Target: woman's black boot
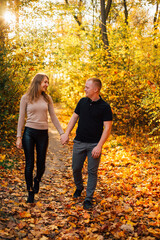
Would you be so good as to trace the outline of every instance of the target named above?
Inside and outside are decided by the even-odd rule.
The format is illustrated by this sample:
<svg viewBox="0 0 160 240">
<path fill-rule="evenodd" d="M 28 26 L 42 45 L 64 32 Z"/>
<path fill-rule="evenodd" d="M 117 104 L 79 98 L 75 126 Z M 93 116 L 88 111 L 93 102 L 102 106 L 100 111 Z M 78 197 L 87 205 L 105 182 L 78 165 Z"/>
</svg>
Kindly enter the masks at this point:
<svg viewBox="0 0 160 240">
<path fill-rule="evenodd" d="M 34 191 L 28 191 L 28 196 L 27 203 L 34 203 Z"/>
<path fill-rule="evenodd" d="M 34 193 L 38 193 L 39 191 L 39 183 L 40 183 L 37 178 L 34 178 Z"/>
</svg>

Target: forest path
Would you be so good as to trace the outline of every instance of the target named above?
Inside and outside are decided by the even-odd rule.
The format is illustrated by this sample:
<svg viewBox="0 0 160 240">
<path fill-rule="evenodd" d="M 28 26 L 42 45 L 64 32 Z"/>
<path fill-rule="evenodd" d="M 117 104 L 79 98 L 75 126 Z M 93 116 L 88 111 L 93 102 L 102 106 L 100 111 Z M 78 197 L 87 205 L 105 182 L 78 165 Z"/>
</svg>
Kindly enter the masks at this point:
<svg viewBox="0 0 160 240">
<path fill-rule="evenodd" d="M 74 130 L 68 145 L 62 146 L 60 142 L 60 137 L 53 124 L 49 121 L 49 145 L 46 163 L 46 170 L 44 175 L 43 175 L 39 193 L 35 195 L 35 202 L 32 204 L 26 204 L 27 194 L 24 173 L 25 163 L 23 150 L 11 149 L 10 157 L 8 164 L 16 157 L 17 162 L 14 162 L 14 167 L 10 169 L 1 168 L 0 185 L 0 203 L 2 206 L 0 209 L 0 239 L 6 239 L 17 240 L 21 239 L 26 240 L 32 239 L 37 240 L 111 240 L 115 239 L 126 240 L 135 239 L 148 240 L 160 240 L 160 234 L 159 228 L 160 224 L 159 185 L 160 168 L 159 165 L 159 154 L 147 153 L 141 152 L 141 145 L 124 136 L 111 136 L 103 148 L 99 170 L 97 187 L 94 195 L 93 208 L 90 212 L 83 209 L 83 203 L 86 193 L 87 177 L 87 163 L 85 162 L 83 170 L 84 190 L 81 197 L 76 200 L 72 198 L 75 188 L 72 171 L 72 140 L 75 135 Z M 55 110 L 58 118 L 62 124 L 62 127 L 65 129 L 69 119 L 64 109 L 59 105 L 55 105 Z"/>
</svg>

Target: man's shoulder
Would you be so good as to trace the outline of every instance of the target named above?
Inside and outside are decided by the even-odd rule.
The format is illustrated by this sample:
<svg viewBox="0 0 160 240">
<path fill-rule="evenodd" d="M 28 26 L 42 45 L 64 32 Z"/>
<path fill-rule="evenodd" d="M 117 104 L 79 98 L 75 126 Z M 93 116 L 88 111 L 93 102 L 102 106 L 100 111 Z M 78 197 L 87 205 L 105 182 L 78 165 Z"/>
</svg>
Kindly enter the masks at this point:
<svg viewBox="0 0 160 240">
<path fill-rule="evenodd" d="M 105 100 L 101 98 L 100 101 L 101 104 L 105 106 L 110 107 L 110 104 Z"/>
<path fill-rule="evenodd" d="M 88 98 L 86 97 L 84 97 L 80 99 L 79 102 L 80 103 L 84 103 L 88 101 Z"/>
<path fill-rule="evenodd" d="M 89 99 L 87 97 L 83 97 L 79 100 L 85 101 Z"/>
</svg>

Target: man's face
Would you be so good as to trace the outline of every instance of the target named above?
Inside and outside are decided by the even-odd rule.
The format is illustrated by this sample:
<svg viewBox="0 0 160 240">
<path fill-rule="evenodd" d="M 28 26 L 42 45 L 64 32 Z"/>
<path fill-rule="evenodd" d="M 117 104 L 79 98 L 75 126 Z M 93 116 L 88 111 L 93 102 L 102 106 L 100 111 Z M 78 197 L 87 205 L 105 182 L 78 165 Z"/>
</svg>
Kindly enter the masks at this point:
<svg viewBox="0 0 160 240">
<path fill-rule="evenodd" d="M 93 97 L 96 92 L 96 89 L 94 84 L 91 80 L 87 80 L 85 86 L 85 90 L 84 88 L 86 95 L 86 97 L 91 98 L 92 98 L 92 95 Z"/>
</svg>

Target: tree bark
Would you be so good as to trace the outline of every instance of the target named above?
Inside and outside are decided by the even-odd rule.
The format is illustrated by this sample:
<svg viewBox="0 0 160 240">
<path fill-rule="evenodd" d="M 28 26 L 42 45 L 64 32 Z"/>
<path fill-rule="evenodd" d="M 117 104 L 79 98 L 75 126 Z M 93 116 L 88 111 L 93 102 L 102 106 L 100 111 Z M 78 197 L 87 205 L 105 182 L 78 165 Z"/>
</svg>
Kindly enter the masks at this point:
<svg viewBox="0 0 160 240">
<path fill-rule="evenodd" d="M 127 4 L 126 0 L 123 1 L 124 5 L 124 8 L 125 20 L 126 25 L 128 25 L 128 13 Z"/>
<path fill-rule="evenodd" d="M 5 81 L 6 77 L 5 76 L 5 65 L 4 61 L 5 51 L 5 40 L 7 33 L 7 27 L 5 23 L 4 16 L 5 11 L 6 7 L 6 1 L 2 0 L 0 2 L 0 91 L 3 91 L 5 85 Z"/>
<path fill-rule="evenodd" d="M 158 21 L 159 15 L 159 4 L 157 0 L 156 7 L 156 12 L 155 13 L 153 22 L 154 26 L 154 42 L 157 36 Z M 158 45 L 156 44 L 154 44 L 154 48 L 157 49 L 158 47 Z"/>
<path fill-rule="evenodd" d="M 106 19 L 107 21 L 108 17 L 110 10 L 112 2 L 112 0 L 108 0 L 106 8 L 105 12 L 106 10 Z"/>
<path fill-rule="evenodd" d="M 108 0 L 107 2 L 107 6 L 105 8 L 105 0 L 101 0 L 101 25 L 102 39 L 104 44 L 104 48 L 107 49 L 109 48 L 109 43 L 107 31 L 106 25 L 106 21 L 108 17 L 110 10 L 112 2 L 112 0 Z"/>
<path fill-rule="evenodd" d="M 5 23 L 4 16 L 5 8 L 6 4 L 5 6 L 5 2 L 6 1 L 2 0 L 0 2 L 0 38 L 1 44 L 4 40 L 5 36 Z"/>
</svg>

